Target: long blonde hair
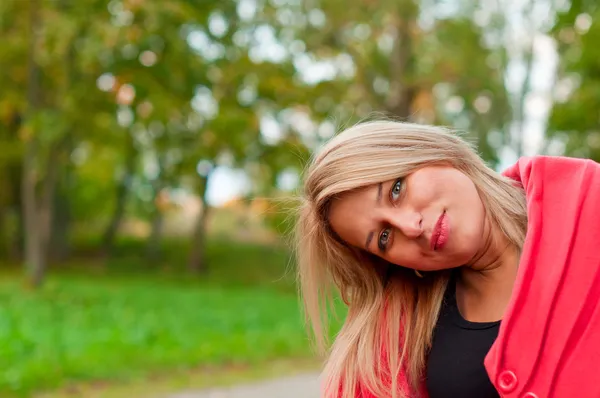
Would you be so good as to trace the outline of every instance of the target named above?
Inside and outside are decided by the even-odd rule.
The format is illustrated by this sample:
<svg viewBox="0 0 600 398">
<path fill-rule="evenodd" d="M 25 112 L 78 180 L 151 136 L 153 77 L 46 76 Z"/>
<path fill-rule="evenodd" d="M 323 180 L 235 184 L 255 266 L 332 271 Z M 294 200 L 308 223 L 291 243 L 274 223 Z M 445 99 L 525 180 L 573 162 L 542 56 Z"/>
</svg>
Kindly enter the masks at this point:
<svg viewBox="0 0 600 398">
<path fill-rule="evenodd" d="M 302 199 L 296 231 L 300 289 L 307 321 L 311 324 L 316 343 L 321 352 L 328 355 L 324 370 L 324 397 L 355 398 L 358 384 L 378 397 L 406 398 L 419 389 L 432 336 L 449 276 L 447 272 L 431 272 L 424 279 L 417 278 L 411 270 L 396 266 L 391 267 L 379 258 L 345 244 L 328 228 L 328 208 L 332 199 L 354 189 L 405 176 L 421 167 L 442 162 L 451 165 L 471 178 L 478 190 L 490 221 L 505 235 L 509 242 L 521 248 L 525 237 L 527 220 L 525 197 L 521 188 L 486 165 L 471 145 L 446 128 L 388 121 L 374 121 L 355 125 L 331 139 L 312 160 L 305 173 Z M 328 352 L 328 316 L 333 300 L 333 286 L 349 308 L 346 319 Z M 400 389 L 399 373 L 405 375 L 411 391 Z"/>
</svg>

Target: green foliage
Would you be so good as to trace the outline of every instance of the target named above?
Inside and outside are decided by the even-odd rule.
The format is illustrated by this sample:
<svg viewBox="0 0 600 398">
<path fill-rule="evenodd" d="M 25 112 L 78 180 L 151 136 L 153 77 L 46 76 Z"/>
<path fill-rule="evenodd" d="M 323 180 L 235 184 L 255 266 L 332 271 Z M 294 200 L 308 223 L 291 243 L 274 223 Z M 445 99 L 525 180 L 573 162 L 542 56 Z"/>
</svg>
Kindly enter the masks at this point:
<svg viewBox="0 0 600 398">
<path fill-rule="evenodd" d="M 548 136 L 563 143 L 565 147 L 565 154 L 573 156 L 591 158 L 600 162 L 600 119 L 598 109 L 600 109 L 600 51 L 597 44 L 600 39 L 600 8 L 596 2 L 590 1 L 573 1 L 568 9 L 559 14 L 558 20 L 552 31 L 557 44 L 560 57 L 558 76 L 558 81 L 555 92 L 555 102 L 551 113 Z"/>
<path fill-rule="evenodd" d="M 338 129 L 374 113 L 405 119 L 450 125 L 468 131 L 485 158 L 495 164 L 497 150 L 507 141 L 489 140 L 489 132 L 504 138 L 511 113 L 503 81 L 506 65 L 491 61 L 506 57 L 503 47 L 486 44 L 485 35 L 498 28 L 478 25 L 474 14 L 481 5 L 477 0 L 461 0 L 456 12 L 440 15 L 429 1 L 355 1 L 352 7 L 340 0 L 321 0 L 310 2 L 256 2 L 255 10 L 246 12 L 236 2 L 175 0 L 166 2 L 93 0 L 88 2 L 40 1 L 36 61 L 40 68 L 39 111 L 29 117 L 27 111 L 29 12 L 26 2 L 4 1 L 0 9 L 0 32 L 5 39 L 0 53 L 1 85 L 0 108 L 0 178 L 8 168 L 20 168 L 23 139 L 37 139 L 36 165 L 41 186 L 50 163 L 58 169 L 60 192 L 69 192 L 67 205 L 75 222 L 108 223 L 118 203 L 127 202 L 126 213 L 147 220 L 157 216 L 156 197 L 172 188 L 182 188 L 197 195 L 204 195 L 205 178 L 196 172 L 199 161 L 244 169 L 252 181 L 252 196 L 278 196 L 276 181 L 283 172 L 302 170 L 311 152 Z M 334 73 L 315 81 L 303 79 L 316 62 L 333 69 Z M 269 138 L 263 123 L 266 117 L 279 127 L 275 138 Z M 4 206 L 15 208 L 20 196 L 13 192 L 3 198 Z M 48 161 L 52 149 L 60 152 L 56 162 Z M 451 101 L 463 103 L 460 109 L 448 110 Z M 118 186 L 127 186 L 127 195 L 118 196 Z"/>
<path fill-rule="evenodd" d="M 174 245 L 168 251 L 171 260 L 160 270 L 150 271 L 134 259 L 140 244 L 130 240 L 120 245 L 117 251 L 118 258 L 105 269 L 90 270 L 90 264 L 74 263 L 67 269 L 50 277 L 43 289 L 37 292 L 24 292 L 15 277 L 3 275 L 0 284 L 0 359 L 0 395 L 11 393 L 28 394 L 35 390 L 57 387 L 68 381 L 87 380 L 127 380 L 153 371 L 230 364 L 251 364 L 284 357 L 307 357 L 311 355 L 288 264 L 286 252 L 266 247 L 218 242 L 211 242 L 207 253 L 218 266 L 203 281 L 185 278 L 177 267 L 177 255 L 182 247 Z"/>
<path fill-rule="evenodd" d="M 505 142 L 511 115 L 508 95 L 504 82 L 505 64 L 491 61 L 505 57 L 505 49 L 498 44 L 492 45 L 485 40 L 486 29 L 475 22 L 479 1 L 460 1 L 455 11 L 444 15 L 436 11 L 436 4 L 425 1 L 356 1 L 348 8 L 348 2 L 336 0 L 320 0 L 296 4 L 284 3 L 277 7 L 272 23 L 279 28 L 282 42 L 305 49 L 299 60 L 310 58 L 315 61 L 333 63 L 336 72 L 315 83 L 308 83 L 303 93 L 306 108 L 317 123 L 333 118 L 338 128 L 369 117 L 374 113 L 402 120 L 448 125 L 468 132 L 484 158 L 492 163 L 497 163 L 497 152 Z M 489 142 L 488 135 L 491 131 L 503 138 L 503 143 Z"/>
</svg>

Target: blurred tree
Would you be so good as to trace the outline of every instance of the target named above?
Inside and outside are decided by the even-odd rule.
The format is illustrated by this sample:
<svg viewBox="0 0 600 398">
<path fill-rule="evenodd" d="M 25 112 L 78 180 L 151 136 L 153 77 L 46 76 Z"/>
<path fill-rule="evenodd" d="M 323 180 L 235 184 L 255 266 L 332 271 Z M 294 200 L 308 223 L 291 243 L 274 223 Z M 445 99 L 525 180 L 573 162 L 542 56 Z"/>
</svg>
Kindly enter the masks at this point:
<svg viewBox="0 0 600 398">
<path fill-rule="evenodd" d="M 403 120 L 447 124 L 469 132 L 486 159 L 497 163 L 497 150 L 507 143 L 511 106 L 504 84 L 508 62 L 502 35 L 504 14 L 496 10 L 483 19 L 484 2 L 461 0 L 449 8 L 434 0 L 373 1 L 354 0 L 351 7 L 339 0 L 276 1 L 250 0 L 223 2 L 216 0 L 175 0 L 164 2 L 145 0 L 91 0 L 79 3 L 64 0 L 52 2 L 0 2 L 0 32 L 6 39 L 0 51 L 1 84 L 0 105 L 0 231 L 13 237 L 5 252 L 19 246 L 20 235 L 27 241 L 26 261 L 34 285 L 41 283 L 49 244 L 56 259 L 66 257 L 75 232 L 94 233 L 101 228 L 103 252 L 110 253 L 125 216 L 140 217 L 151 224 L 145 253 L 150 260 L 159 259 L 162 229 L 173 189 L 194 193 L 202 202 L 188 259 L 189 271 L 206 271 L 204 246 L 209 205 L 206 192 L 218 166 L 243 170 L 253 183 L 246 196 L 282 199 L 295 185 L 309 155 L 341 126 L 379 111 Z M 275 225 L 288 226 L 280 217 L 272 217 Z M 17 232 L 25 224 L 28 232 Z"/>
<path fill-rule="evenodd" d="M 29 7 L 22 7 L 23 3 L 17 2 L 13 12 L 17 15 L 28 8 L 30 13 L 30 50 L 28 56 L 28 83 L 26 117 L 20 133 L 20 139 L 24 142 L 22 202 L 26 228 L 25 239 L 25 258 L 29 271 L 30 280 L 33 286 L 41 284 L 47 264 L 51 238 L 58 252 L 65 251 L 69 233 L 69 217 L 65 210 L 70 208 L 68 191 L 73 175 L 70 154 L 87 140 L 101 138 L 96 135 L 104 126 L 90 124 L 89 114 L 100 114 L 107 104 L 101 96 L 93 95 L 95 83 L 93 77 L 101 67 L 100 61 L 88 52 L 97 41 L 93 33 L 101 30 L 106 19 L 102 12 L 102 1 L 89 1 L 85 7 L 75 6 L 66 1 L 29 3 Z M 85 19 L 90 11 L 99 11 L 93 24 Z M 57 221 L 61 228 L 56 229 Z M 57 213 L 61 218 L 54 217 Z"/>
<path fill-rule="evenodd" d="M 26 124 L 21 131 L 21 138 L 24 142 L 25 148 L 23 159 L 22 184 L 23 216 L 25 224 L 25 262 L 30 282 L 34 286 L 38 286 L 42 281 L 46 265 L 45 250 L 45 237 L 47 227 L 44 223 L 44 215 L 47 215 L 48 206 L 54 185 L 54 173 L 49 174 L 45 177 L 47 182 L 44 187 L 43 198 L 39 198 L 36 191 L 38 176 L 37 165 L 39 154 L 40 126 L 39 117 L 42 106 L 41 101 L 40 70 L 38 58 L 40 29 L 40 5 L 38 1 L 32 0 L 29 4 L 27 74 L 27 104 L 25 110 Z"/>
<path fill-rule="evenodd" d="M 272 16 L 280 28 L 281 40 L 292 48 L 306 50 L 296 52 L 294 61 L 300 78 L 311 79 L 308 69 L 322 74 L 321 78 L 306 82 L 315 86 L 308 104 L 312 117 L 319 121 L 333 116 L 344 124 L 351 120 L 362 119 L 375 112 L 382 112 L 393 118 L 428 123 L 450 124 L 454 127 L 471 132 L 474 140 L 485 158 L 495 164 L 497 148 L 504 142 L 511 113 L 503 78 L 503 69 L 493 60 L 503 55 L 504 48 L 485 40 L 485 30 L 474 22 L 474 15 L 480 5 L 475 1 L 461 1 L 449 11 L 437 2 L 407 0 L 375 2 L 363 0 L 354 2 L 352 7 L 340 0 L 315 0 L 300 3 L 282 2 Z M 500 140 L 488 140 L 488 135 L 494 131 Z"/>
<path fill-rule="evenodd" d="M 197 86 L 192 102 L 191 122 L 203 131 L 198 139 L 186 149 L 196 156 L 187 156 L 183 169 L 188 177 L 185 182 L 192 186 L 202 201 L 202 210 L 197 219 L 190 256 L 188 262 L 188 269 L 193 272 L 206 272 L 204 249 L 207 218 L 210 209 L 206 194 L 214 170 L 220 166 L 244 169 L 254 183 L 253 195 L 264 194 L 271 191 L 277 174 L 285 167 L 298 162 L 297 154 L 288 150 L 290 145 L 303 147 L 296 135 L 283 131 L 277 125 L 275 136 L 268 137 L 269 132 L 265 132 L 265 120 L 302 102 L 306 91 L 301 82 L 293 81 L 294 68 L 289 59 L 275 55 L 268 49 L 269 39 L 273 37 L 273 28 L 265 22 L 269 8 L 257 1 L 252 12 L 245 11 L 242 2 L 221 3 L 215 4 L 208 14 L 189 30 L 188 41 L 204 64 L 207 79 Z"/>
<path fill-rule="evenodd" d="M 554 90 L 554 102 L 548 127 L 549 151 L 579 157 L 590 158 L 600 162 L 600 51 L 597 44 L 600 39 L 600 6 L 596 1 L 586 0 L 573 0 L 559 15 L 552 32 L 557 44 L 560 57 L 557 83 Z"/>
<path fill-rule="evenodd" d="M 14 187 L 15 176 L 22 178 L 21 190 L 18 194 L 14 188 L 9 190 L 13 208 L 18 200 L 23 216 L 25 251 L 24 256 L 30 282 L 36 287 L 42 282 L 47 263 L 50 240 L 55 253 L 65 252 L 69 233 L 70 190 L 73 184 L 74 173 L 71 154 L 89 139 L 101 138 L 94 135 L 110 126 L 91 123 L 95 119 L 89 115 L 101 115 L 107 101 L 95 93 L 95 78 L 101 65 L 93 51 L 98 43 L 98 36 L 92 33 L 102 30 L 103 17 L 102 13 L 103 1 L 90 1 L 84 6 L 74 6 L 69 1 L 35 2 L 3 2 L 0 12 L 1 29 L 6 33 L 5 50 L 0 58 L 3 69 L 11 72 L 3 77 L 6 89 L 1 100 L 3 115 L 3 133 L 8 142 L 3 151 L 9 160 L 2 170 L 8 177 L 8 188 Z M 21 172 L 15 172 L 13 152 L 22 156 Z M 91 24 L 87 19 L 89 11 L 99 11 Z"/>
<path fill-rule="evenodd" d="M 132 183 L 136 177 L 151 193 L 146 208 L 152 226 L 147 246 L 148 259 L 157 259 L 163 220 L 164 208 L 160 206 L 160 198 L 168 188 L 178 185 L 181 163 L 189 145 L 199 133 L 186 128 L 185 119 L 191 112 L 190 103 L 194 94 L 194 86 L 205 79 L 205 69 L 187 43 L 184 27 L 188 23 L 209 10 L 211 5 L 204 2 L 200 8 L 185 2 L 171 2 L 167 5 L 142 1 L 114 2 L 111 11 L 114 19 L 127 19 L 127 23 L 114 32 L 112 39 L 113 45 L 106 54 L 110 61 L 105 67 L 103 76 L 119 88 L 113 89 L 117 121 L 124 130 L 122 145 L 122 173 L 117 186 L 113 212 L 104 234 L 104 250 L 109 253 L 117 231 L 125 213 L 126 200 L 133 187 Z M 136 163 L 141 163 L 141 174 L 136 173 Z"/>
</svg>

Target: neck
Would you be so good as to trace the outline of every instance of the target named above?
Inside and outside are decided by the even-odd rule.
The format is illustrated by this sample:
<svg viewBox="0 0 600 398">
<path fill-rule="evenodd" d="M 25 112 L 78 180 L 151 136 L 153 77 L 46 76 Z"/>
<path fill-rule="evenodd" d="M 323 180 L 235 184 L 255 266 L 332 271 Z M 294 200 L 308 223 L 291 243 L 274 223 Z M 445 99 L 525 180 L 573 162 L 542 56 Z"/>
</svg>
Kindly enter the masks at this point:
<svg viewBox="0 0 600 398">
<path fill-rule="evenodd" d="M 490 228 L 485 239 L 486 243 L 479 254 L 475 256 L 472 262 L 461 269 L 460 277 L 457 281 L 457 292 L 461 297 L 468 306 L 468 302 L 487 303 L 484 310 L 494 318 L 502 318 L 504 310 L 510 299 L 518 267 L 520 252 L 519 248 L 508 240 L 499 230 Z"/>
<path fill-rule="evenodd" d="M 519 258 L 519 250 L 515 245 L 507 243 L 501 246 L 497 252 L 490 254 L 488 258 L 483 257 L 482 260 L 486 259 L 489 261 L 481 261 L 461 269 L 460 282 L 463 288 L 470 292 L 482 297 L 489 296 L 495 296 L 499 293 L 507 293 L 510 295 L 517 273 Z"/>
<path fill-rule="evenodd" d="M 514 260 L 514 252 L 518 250 L 513 243 L 509 241 L 505 234 L 487 218 L 483 230 L 483 243 L 480 249 L 466 266 L 475 271 L 484 271 L 494 269 Z"/>
</svg>

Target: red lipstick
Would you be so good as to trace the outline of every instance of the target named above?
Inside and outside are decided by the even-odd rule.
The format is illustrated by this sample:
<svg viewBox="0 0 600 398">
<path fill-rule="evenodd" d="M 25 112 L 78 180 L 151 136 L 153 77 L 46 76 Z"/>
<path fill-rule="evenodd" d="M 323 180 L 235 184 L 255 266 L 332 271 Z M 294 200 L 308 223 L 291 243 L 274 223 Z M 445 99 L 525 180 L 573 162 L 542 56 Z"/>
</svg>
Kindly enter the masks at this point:
<svg viewBox="0 0 600 398">
<path fill-rule="evenodd" d="M 447 242 L 449 229 L 445 210 L 441 215 L 437 221 L 435 226 L 432 232 L 431 241 L 431 249 L 434 251 L 441 250 Z"/>
</svg>

